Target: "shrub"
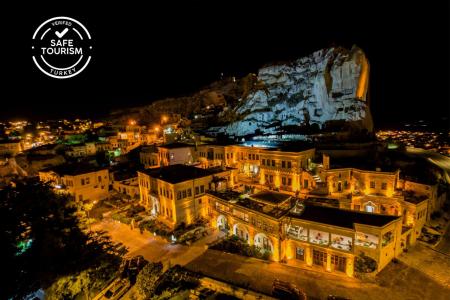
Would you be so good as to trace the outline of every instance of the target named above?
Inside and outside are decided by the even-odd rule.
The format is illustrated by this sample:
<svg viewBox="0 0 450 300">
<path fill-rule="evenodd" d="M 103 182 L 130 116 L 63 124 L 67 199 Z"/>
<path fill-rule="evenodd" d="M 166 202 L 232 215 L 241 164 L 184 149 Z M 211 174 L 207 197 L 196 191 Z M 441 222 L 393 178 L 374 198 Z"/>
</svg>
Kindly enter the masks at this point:
<svg viewBox="0 0 450 300">
<path fill-rule="evenodd" d="M 249 257 L 253 257 L 266 260 L 270 260 L 269 259 L 271 255 L 270 251 L 264 250 L 254 245 L 250 245 L 244 240 L 235 235 L 232 235 L 210 247 L 212 249 L 232 253 L 241 255 Z"/>
<path fill-rule="evenodd" d="M 162 273 L 163 266 L 161 262 L 156 263 L 150 263 L 145 266 L 137 276 L 136 285 L 140 294 L 147 298 L 151 297 L 155 293 L 156 284 Z"/>
<path fill-rule="evenodd" d="M 155 285 L 154 294 L 159 295 L 165 291 L 170 291 L 173 293 L 185 290 L 194 289 L 199 286 L 199 275 L 190 271 L 189 271 L 178 265 L 175 266 L 166 271 L 158 280 Z"/>
<path fill-rule="evenodd" d="M 360 256 L 355 257 L 355 271 L 361 273 L 370 273 L 376 270 L 377 268 L 377 262 L 373 259 L 367 256 L 362 252 L 358 255 Z"/>
</svg>

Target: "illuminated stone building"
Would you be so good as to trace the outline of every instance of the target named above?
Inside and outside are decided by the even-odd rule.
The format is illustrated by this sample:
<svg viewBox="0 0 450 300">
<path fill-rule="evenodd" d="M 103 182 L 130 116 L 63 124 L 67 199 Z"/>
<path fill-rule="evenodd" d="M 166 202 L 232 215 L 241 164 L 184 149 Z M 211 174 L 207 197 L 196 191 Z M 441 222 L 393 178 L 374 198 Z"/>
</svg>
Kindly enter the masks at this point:
<svg viewBox="0 0 450 300">
<path fill-rule="evenodd" d="M 152 145 L 153 146 L 146 146 L 142 148 L 139 154 L 140 156 L 140 161 L 144 168 L 155 168 L 160 166 L 160 156 L 158 148 L 156 146 Z"/>
<path fill-rule="evenodd" d="M 260 190 L 265 189 L 271 189 L 283 191 L 291 193 L 300 192 L 315 186 L 314 178 L 307 171 L 310 167 L 315 154 L 315 148 L 292 148 L 283 147 L 279 148 L 261 147 L 251 147 L 240 145 L 230 145 L 226 146 L 218 145 L 201 145 L 197 147 L 196 156 L 202 167 L 218 166 L 219 165 L 229 166 L 237 168 L 239 172 L 239 182 L 256 188 Z"/>
<path fill-rule="evenodd" d="M 24 145 L 22 141 L 18 140 L 13 141 L 11 140 L 7 140 L 1 141 L 0 139 L 0 155 L 9 155 L 14 156 L 23 151 L 24 149 Z"/>
<path fill-rule="evenodd" d="M 181 223 L 189 224 L 199 217 L 206 215 L 207 201 L 205 194 L 208 190 L 220 190 L 233 188 L 236 180 L 236 170 L 232 168 L 215 168 L 205 169 L 184 165 L 178 164 L 160 168 L 138 171 L 138 178 L 141 204 L 154 215 L 160 216 L 158 218 L 172 228 Z"/>
<path fill-rule="evenodd" d="M 42 182 L 49 182 L 54 186 L 56 191 L 67 193 L 75 198 L 75 200 L 85 202 L 90 202 L 102 200 L 108 198 L 109 182 L 109 173 L 107 168 L 100 168 L 88 165 L 72 164 L 66 164 L 39 171 L 39 177 Z"/>
<path fill-rule="evenodd" d="M 173 143 L 169 144 L 158 146 L 159 158 L 161 166 L 166 166 L 178 164 L 191 164 L 195 162 L 194 155 L 193 156 L 194 150 L 194 146 L 189 144 L 181 143 Z"/>
<path fill-rule="evenodd" d="M 321 188 L 314 189 L 309 192 L 308 196 L 314 196 L 317 201 L 325 202 L 325 199 L 337 200 L 336 206 L 342 208 L 365 212 L 398 216 L 402 216 L 403 232 L 403 244 L 407 246 L 415 243 L 417 238 L 421 233 L 422 228 L 432 212 L 439 210 L 442 206 L 443 202 L 442 198 L 437 197 L 437 186 L 426 185 L 400 179 L 400 170 L 381 171 L 380 169 L 370 170 L 350 167 L 342 168 L 334 168 L 330 169 L 329 157 L 324 155 L 322 165 L 319 165 L 314 171 L 317 177 L 324 183 Z"/>
<path fill-rule="evenodd" d="M 252 195 L 244 195 L 232 191 L 220 192 L 208 191 L 209 207 L 207 216 L 210 220 L 212 226 L 229 234 L 233 234 L 269 253 L 271 260 L 278 261 L 282 260 L 293 266 L 303 266 L 331 272 L 341 272 L 350 276 L 354 276 L 354 269 L 355 257 L 362 253 L 376 262 L 376 267 L 373 271 L 378 272 L 386 266 L 393 258 L 398 256 L 402 250 L 401 241 L 402 225 L 401 218 L 394 216 L 375 214 L 308 204 L 298 206 L 298 199 L 284 193 L 265 191 Z"/>
</svg>

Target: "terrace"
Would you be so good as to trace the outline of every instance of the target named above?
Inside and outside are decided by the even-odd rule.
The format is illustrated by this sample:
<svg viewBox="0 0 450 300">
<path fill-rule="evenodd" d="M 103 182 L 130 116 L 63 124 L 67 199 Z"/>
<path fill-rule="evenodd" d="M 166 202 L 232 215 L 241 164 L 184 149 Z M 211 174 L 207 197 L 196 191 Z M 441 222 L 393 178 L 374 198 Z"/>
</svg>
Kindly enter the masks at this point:
<svg viewBox="0 0 450 300">
<path fill-rule="evenodd" d="M 257 212 L 261 213 L 273 218 L 280 218 L 289 212 L 291 207 L 290 196 L 279 193 L 269 192 L 262 192 L 254 195 L 248 196 L 235 191 L 226 191 L 220 192 L 212 191 L 208 191 L 208 193 L 220 199 L 230 203 L 234 205 L 238 206 Z"/>
</svg>

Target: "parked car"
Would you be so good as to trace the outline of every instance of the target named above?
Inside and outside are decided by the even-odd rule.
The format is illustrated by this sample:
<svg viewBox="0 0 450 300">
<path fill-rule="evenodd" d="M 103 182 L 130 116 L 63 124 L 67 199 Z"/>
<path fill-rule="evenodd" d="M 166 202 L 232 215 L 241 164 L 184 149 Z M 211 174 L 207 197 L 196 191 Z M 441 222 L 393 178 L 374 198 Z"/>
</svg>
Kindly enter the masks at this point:
<svg viewBox="0 0 450 300">
<path fill-rule="evenodd" d="M 206 228 L 202 226 L 199 226 L 185 233 L 179 237 L 178 242 L 181 243 L 190 243 L 195 241 L 199 239 L 204 236 L 208 235 L 208 232 Z"/>
<path fill-rule="evenodd" d="M 280 299 L 289 299 L 306 300 L 307 298 L 306 294 L 302 291 L 295 285 L 294 284 L 275 279 L 273 283 L 272 290 L 272 295 L 277 298 Z"/>
</svg>

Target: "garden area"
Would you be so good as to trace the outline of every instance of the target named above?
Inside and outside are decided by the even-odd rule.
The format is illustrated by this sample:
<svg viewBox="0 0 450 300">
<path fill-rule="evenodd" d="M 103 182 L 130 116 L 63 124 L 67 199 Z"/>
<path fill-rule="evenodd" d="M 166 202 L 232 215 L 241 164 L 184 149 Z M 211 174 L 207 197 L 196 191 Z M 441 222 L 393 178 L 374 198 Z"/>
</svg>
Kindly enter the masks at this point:
<svg viewBox="0 0 450 300">
<path fill-rule="evenodd" d="M 271 253 L 258 247 L 254 245 L 250 245 L 244 240 L 235 235 L 233 235 L 223 239 L 212 245 L 208 248 L 215 250 L 222 251 L 230 253 L 242 255 L 242 256 L 253 257 L 265 260 L 269 260 Z"/>
<path fill-rule="evenodd" d="M 145 230 L 149 231 L 149 232 L 160 236 L 172 242 L 179 241 L 177 242 L 184 243 L 194 239 L 194 231 L 199 231 L 204 232 L 207 222 L 205 219 L 197 219 L 192 223 L 188 225 L 182 222 L 173 230 L 166 225 L 160 221 L 156 219 L 151 219 L 149 220 L 144 220 L 139 223 L 139 229 L 141 230 L 141 234 Z"/>
<path fill-rule="evenodd" d="M 145 208 L 143 206 L 137 205 L 127 205 L 127 206 L 112 214 L 111 217 L 112 219 L 120 222 L 126 224 L 131 224 L 132 221 L 137 222 L 135 223 L 140 222 L 144 218 L 141 213 L 145 212 Z"/>
<path fill-rule="evenodd" d="M 142 271 L 138 275 L 136 283 L 137 291 L 142 298 L 147 299 L 170 299 L 175 296 L 178 296 L 183 299 L 187 298 L 190 293 L 190 290 L 198 287 L 200 283 L 198 274 L 189 271 L 178 265 L 168 269 L 167 271 L 163 272 L 163 265 L 159 262 L 157 263 L 150 263 L 144 267 Z"/>
</svg>

